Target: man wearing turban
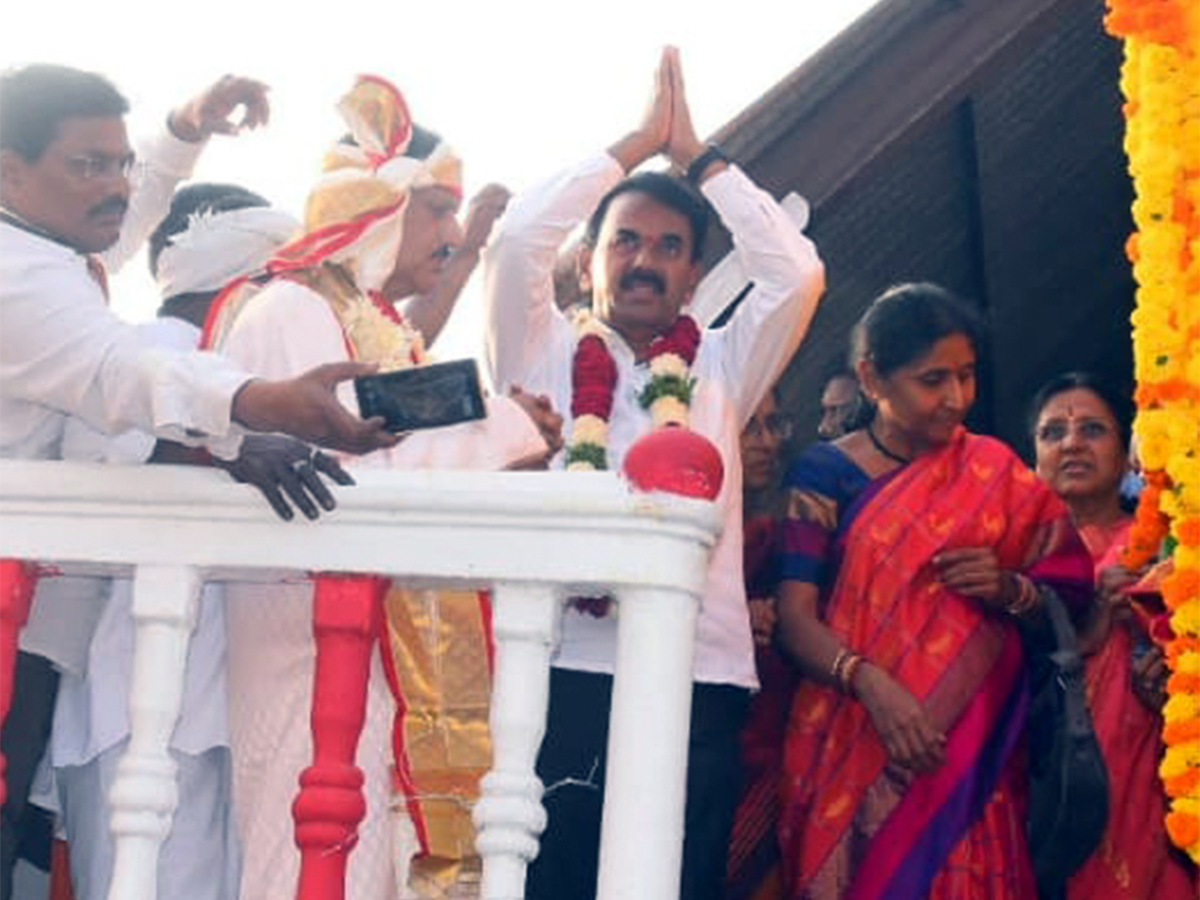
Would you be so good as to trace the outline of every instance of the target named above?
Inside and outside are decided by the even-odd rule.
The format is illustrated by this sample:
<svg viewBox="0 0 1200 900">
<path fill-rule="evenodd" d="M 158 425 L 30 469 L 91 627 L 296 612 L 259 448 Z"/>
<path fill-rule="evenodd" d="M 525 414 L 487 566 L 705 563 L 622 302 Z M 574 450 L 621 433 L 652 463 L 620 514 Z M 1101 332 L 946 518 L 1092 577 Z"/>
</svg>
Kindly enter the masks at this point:
<svg viewBox="0 0 1200 900">
<path fill-rule="evenodd" d="M 445 144 L 413 124 L 400 91 L 382 79 L 364 76 L 338 106 L 351 134 L 326 154 L 325 172 L 306 202 L 304 234 L 279 252 L 267 267 L 273 278 L 264 286 L 247 280 L 228 287 L 210 315 L 205 334 L 211 346 L 260 375 L 304 370 L 311 361 L 359 360 L 377 363 L 384 372 L 425 363 L 423 336 L 406 323 L 391 300 L 432 290 L 461 234 L 455 217 L 461 200 L 461 164 Z M 288 826 L 299 775 L 312 758 L 309 712 L 313 695 L 312 584 L 231 586 L 227 589 L 235 798 L 244 852 L 242 898 L 291 896 L 295 889 L 301 859 Z M 394 448 L 363 457 L 355 465 L 401 469 L 498 469 L 542 458 L 559 447 L 558 417 L 536 398 L 517 392 L 513 398 L 488 398 L 486 419 L 412 434 Z M 380 654 L 372 654 L 365 723 L 355 761 L 365 774 L 366 816 L 352 836 L 345 894 L 358 900 L 392 897 L 401 854 L 393 851 L 389 815 L 392 728 L 395 705 L 384 669 L 395 681 L 409 656 L 385 635 Z M 387 600 L 392 636 L 421 619 L 457 616 L 483 640 L 487 620 L 476 594 L 452 595 L 393 591 Z M 416 829 L 423 842 L 440 833 L 432 816 Z M 485 706 L 466 730 L 475 733 Z"/>
</svg>

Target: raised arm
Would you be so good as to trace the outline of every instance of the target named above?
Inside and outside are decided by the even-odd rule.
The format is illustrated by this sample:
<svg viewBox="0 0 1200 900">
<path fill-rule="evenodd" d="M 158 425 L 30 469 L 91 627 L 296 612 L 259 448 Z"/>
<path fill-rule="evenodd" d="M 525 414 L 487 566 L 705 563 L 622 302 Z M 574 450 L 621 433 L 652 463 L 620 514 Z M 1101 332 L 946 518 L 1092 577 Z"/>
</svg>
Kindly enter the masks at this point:
<svg viewBox="0 0 1200 900">
<path fill-rule="evenodd" d="M 590 216 L 600 199 L 629 171 L 666 148 L 671 114 L 669 69 L 666 52 L 657 69 L 651 98 L 638 127 L 610 146 L 607 152 L 514 197 L 484 253 L 484 295 L 487 314 L 486 358 L 493 381 L 499 391 L 522 385 L 556 330 L 569 328 L 554 302 L 553 273 L 556 255 L 573 228 Z"/>
<path fill-rule="evenodd" d="M 436 285 L 430 293 L 417 295 L 405 301 L 402 311 L 409 323 L 422 334 L 426 346 L 431 347 L 445 326 L 465 286 L 479 262 L 481 252 L 488 240 L 496 221 L 504 211 L 511 195 L 507 188 L 498 184 L 488 184 L 471 199 L 463 229 L 463 240 L 454 248 Z"/>
<path fill-rule="evenodd" d="M 722 374 L 734 400 L 739 428 L 744 426 L 792 357 L 807 330 L 824 287 L 824 268 L 811 241 L 804 237 L 773 198 L 753 184 L 741 170 L 718 159 L 709 163 L 702 172 L 690 172 L 732 235 L 736 255 L 753 286 L 728 323 L 704 342 L 719 353 Z M 668 59 L 673 103 L 667 152 L 676 167 L 686 173 L 707 148 L 697 137 L 691 121 L 678 54 L 675 50 Z"/>
<path fill-rule="evenodd" d="M 116 272 L 133 257 L 168 212 L 174 191 L 179 182 L 190 177 L 195 164 L 209 137 L 215 134 L 231 135 L 265 124 L 269 116 L 266 85 L 248 78 L 233 76 L 225 76 L 170 113 L 163 133 L 139 146 L 139 160 L 128 210 L 117 243 L 101 255 L 109 272 Z"/>
</svg>

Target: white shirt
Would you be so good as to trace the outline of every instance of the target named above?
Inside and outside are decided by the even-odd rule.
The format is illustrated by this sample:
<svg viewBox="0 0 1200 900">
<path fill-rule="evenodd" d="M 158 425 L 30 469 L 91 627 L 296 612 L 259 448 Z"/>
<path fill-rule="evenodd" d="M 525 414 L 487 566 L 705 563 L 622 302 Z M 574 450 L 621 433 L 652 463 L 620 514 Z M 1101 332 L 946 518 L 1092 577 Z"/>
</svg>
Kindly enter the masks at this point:
<svg viewBox="0 0 1200 900">
<path fill-rule="evenodd" d="M 124 579 L 69 579 L 79 591 L 91 588 L 104 602 L 87 651 L 85 673 L 65 670 L 60 682 L 49 751 L 52 767 L 83 765 L 129 735 L 128 699 L 131 685 L 136 631 L 132 613 L 132 580 Z M 217 746 L 229 746 L 225 657 L 225 617 L 220 585 L 204 584 L 200 600 L 196 625 L 189 643 L 180 716 L 169 745 L 174 749 L 195 755 Z M 133 431 L 114 437 L 102 435 L 75 419 L 68 421 L 63 440 L 64 459 L 115 464 L 142 464 L 151 454 L 156 440 L 143 432 Z M 196 348 L 201 330 L 177 318 L 162 318 L 137 327 L 145 344 L 180 351 Z M 39 590 L 55 587 L 60 578 L 39 582 Z"/>
<path fill-rule="evenodd" d="M 116 434 L 135 427 L 168 439 L 191 444 L 205 442 L 218 456 L 234 456 L 241 430 L 230 421 L 233 396 L 249 377 L 213 354 L 171 352 L 142 345 L 133 326 L 121 321 L 108 309 L 100 287 L 87 271 L 86 259 L 73 249 L 0 221 L 0 458 L 62 459 L 62 434 L 68 419 L 75 416 L 100 431 Z M 143 174 L 135 188 L 120 240 L 105 257 L 115 267 L 127 259 L 166 213 L 175 183 L 187 175 L 199 147 L 165 135 L 145 148 Z"/>
<path fill-rule="evenodd" d="M 824 269 L 811 242 L 802 236 L 776 203 L 733 165 L 704 181 L 701 189 L 733 236 L 734 250 L 754 285 L 726 326 L 705 333 L 691 372 L 698 379 L 690 410 L 690 428 L 710 439 L 721 451 L 726 475 L 717 501 L 725 527 L 712 555 L 697 628 L 694 675 L 695 681 L 757 688 L 752 641 L 743 586 L 740 431 L 794 353 L 808 327 L 824 285 Z M 552 270 L 556 252 L 573 227 L 592 213 L 602 196 L 625 176 L 619 164 L 605 153 L 512 200 L 484 252 L 484 293 L 488 314 L 487 354 L 495 384 L 502 389 L 514 384 L 534 393 L 546 393 L 565 418 L 564 433 L 569 435 L 572 361 L 578 335 L 554 304 Z M 649 379 L 648 365 L 638 365 L 631 349 L 618 338 L 609 343 L 619 372 L 607 442 L 610 467 L 619 470 L 628 447 L 653 428 L 650 416 L 636 398 Z M 612 616 L 601 619 L 568 608 L 554 665 L 568 669 L 612 673 L 615 662 L 616 624 Z"/>
<path fill-rule="evenodd" d="M 193 444 L 202 433 L 215 436 L 209 445 L 221 455 L 233 455 L 242 431 L 229 420 L 233 394 L 249 378 L 215 355 L 166 351 L 142 343 L 137 328 L 120 320 L 109 310 L 100 287 L 88 271 L 85 257 L 63 245 L 0 221 L 0 458 L 71 459 L 63 446 L 69 429 L 87 426 L 112 435 L 136 428 Z M 21 649 L 49 658 L 61 668 L 78 673 L 85 671 L 92 630 L 102 610 L 105 582 L 93 579 L 46 578 L 39 583 L 29 622 L 20 636 Z M 188 174 L 203 145 L 183 142 L 166 133 L 141 148 L 143 161 L 118 243 L 105 254 L 105 261 L 115 269 L 128 259 L 167 213 L 176 183 Z M 148 437 L 128 438 L 141 445 Z"/>
</svg>

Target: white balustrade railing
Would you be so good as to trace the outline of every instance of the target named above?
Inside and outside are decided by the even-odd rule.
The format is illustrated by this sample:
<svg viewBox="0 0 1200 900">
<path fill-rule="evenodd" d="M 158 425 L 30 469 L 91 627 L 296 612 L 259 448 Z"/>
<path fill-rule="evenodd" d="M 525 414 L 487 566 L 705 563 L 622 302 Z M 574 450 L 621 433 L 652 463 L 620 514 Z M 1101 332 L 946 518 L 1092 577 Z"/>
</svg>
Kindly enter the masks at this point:
<svg viewBox="0 0 1200 900">
<path fill-rule="evenodd" d="M 110 801 L 118 856 L 109 898 L 155 900 L 157 856 L 177 803 L 174 767 L 166 748 L 179 713 L 187 646 L 204 580 L 271 580 L 315 570 L 387 574 L 420 586 L 490 587 L 493 591 L 496 658 L 491 712 L 493 763 L 475 811 L 483 873 L 482 896 L 491 900 L 519 900 L 545 819 L 534 765 L 545 727 L 550 662 L 565 596 L 610 593 L 619 603 L 617 665 L 613 692 L 598 896 L 603 900 L 662 900 L 679 894 L 694 625 L 708 557 L 721 523 L 712 504 L 665 495 L 633 493 L 612 473 L 358 472 L 358 486 L 338 490 L 339 508 L 316 522 L 279 523 L 254 492 L 213 471 L 164 467 L 122 467 L 46 462 L 1 461 L 0 466 L 0 557 L 36 560 L 73 572 L 134 576 L 135 672 L 130 701 L 131 741 Z"/>
</svg>

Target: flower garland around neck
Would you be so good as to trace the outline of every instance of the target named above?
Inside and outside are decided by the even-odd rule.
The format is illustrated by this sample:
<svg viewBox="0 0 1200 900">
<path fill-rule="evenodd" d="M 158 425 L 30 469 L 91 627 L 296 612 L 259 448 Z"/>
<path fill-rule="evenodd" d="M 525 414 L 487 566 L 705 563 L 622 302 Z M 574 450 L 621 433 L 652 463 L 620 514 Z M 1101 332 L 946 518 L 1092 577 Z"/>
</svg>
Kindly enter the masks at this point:
<svg viewBox="0 0 1200 900">
<path fill-rule="evenodd" d="M 571 442 L 567 450 L 567 470 L 572 471 L 604 470 L 608 468 L 608 426 L 612 411 L 617 379 L 617 366 L 608 345 L 610 333 L 606 326 L 589 313 L 584 313 L 576 320 L 580 336 L 573 359 L 571 412 L 573 419 Z M 656 428 L 671 426 L 687 427 L 695 380 L 690 373 L 701 339 L 701 331 L 691 316 L 679 316 L 671 327 L 651 343 L 648 355 L 651 377 L 638 398 L 639 404 L 650 412 Z"/>
<path fill-rule="evenodd" d="M 423 365 L 428 361 L 423 336 L 408 324 L 394 306 L 376 290 L 365 294 L 353 289 L 332 305 L 357 360 L 378 363 L 380 373 Z"/>
</svg>

